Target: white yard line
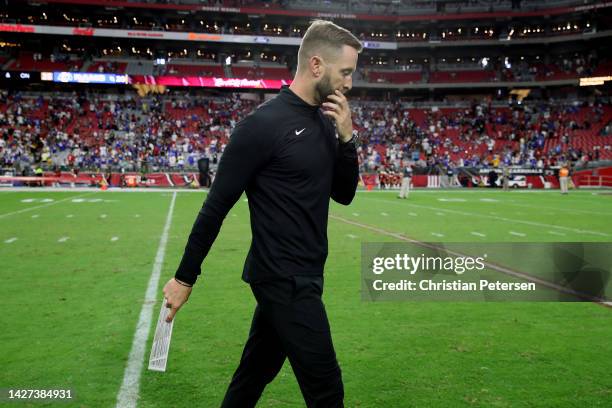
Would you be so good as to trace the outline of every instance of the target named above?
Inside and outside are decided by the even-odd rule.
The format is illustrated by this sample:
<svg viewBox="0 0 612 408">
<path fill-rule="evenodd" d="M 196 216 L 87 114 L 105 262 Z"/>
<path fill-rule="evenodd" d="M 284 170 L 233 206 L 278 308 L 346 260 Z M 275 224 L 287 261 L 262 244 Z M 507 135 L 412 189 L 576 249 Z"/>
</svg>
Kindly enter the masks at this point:
<svg viewBox="0 0 612 408">
<path fill-rule="evenodd" d="M 472 233 L 471 231 L 471 235 L 482 237 L 486 237 L 486 234 L 485 234 L 478 232 L 473 231 Z"/>
<path fill-rule="evenodd" d="M 358 236 L 351 234 L 347 234 L 346 236 L 352 239 L 354 239 L 358 238 Z"/>
<path fill-rule="evenodd" d="M 538 283 L 542 285 L 558 291 L 562 293 L 566 293 L 580 296 L 580 293 L 552 282 L 545 281 L 537 277 L 533 276 L 499 265 L 487 262 L 483 263 L 489 268 L 505 274 L 523 279 L 532 282 Z M 435 244 L 430 244 L 404 236 L 403 234 L 391 232 L 383 229 L 356 221 L 347 219 L 331 214 L 330 218 L 347 224 L 355 226 L 375 232 L 379 234 L 389 236 L 401 241 L 413 243 L 423 247 L 438 249 Z M 593 302 L 608 307 L 612 307 L 612 302 L 603 302 L 592 298 L 588 298 Z M 457 256 L 465 256 L 465 254 L 446 249 L 447 253 Z"/>
<path fill-rule="evenodd" d="M 5 243 L 9 244 L 16 241 L 19 238 L 13 237 L 11 238 L 10 238 L 4 241 Z"/>
<path fill-rule="evenodd" d="M 516 236 L 522 237 L 526 237 L 527 234 L 513 231 L 509 231 L 509 234 Z"/>
<path fill-rule="evenodd" d="M 173 193 L 164 227 L 160 240 L 155 260 L 137 325 L 122 384 L 118 394 L 116 408 L 135 408 L 139 397 L 139 390 L 140 380 L 144 359 L 146 342 L 148 338 L 151 324 L 154 304 L 158 301 L 157 296 L 158 285 L 165 255 L 168 238 L 176 196 L 176 192 Z"/>
<path fill-rule="evenodd" d="M 59 238 L 57 242 L 61 243 L 65 242 L 71 238 L 69 237 L 64 236 L 64 237 Z"/>
<path fill-rule="evenodd" d="M 30 217 L 34 219 L 39 217 L 39 214 L 35 214 Z"/>
<path fill-rule="evenodd" d="M 30 211 L 41 208 L 43 208 L 58 204 L 62 202 L 63 202 L 74 199 L 75 198 L 93 194 L 95 193 L 87 193 L 85 194 L 81 194 L 76 196 L 72 196 L 68 198 L 52 202 L 45 204 L 24 209 L 8 213 L 2 214 L 0 214 L 0 218 L 8 217 L 8 216 L 22 213 Z"/>
<path fill-rule="evenodd" d="M 560 236 L 566 236 L 566 234 L 564 233 L 562 233 L 554 231 L 548 231 L 549 234 Z"/>
<path fill-rule="evenodd" d="M 379 213 L 383 216 L 388 216 L 389 214 L 385 212 L 384 212 Z"/>
<path fill-rule="evenodd" d="M 535 206 L 526 204 L 522 204 L 505 201 L 503 201 L 502 204 L 512 206 L 524 208 L 528 208 L 541 211 L 544 210 L 560 211 L 567 212 L 572 214 L 576 214 L 580 213 L 585 214 L 592 215 L 592 214 L 608 216 L 612 216 L 612 212 L 591 211 L 585 210 L 571 209 L 563 208 L 559 208 L 544 206 Z"/>
<path fill-rule="evenodd" d="M 118 239 L 120 238 L 115 236 L 111 238 L 110 241 L 114 242 L 118 240 L 120 240 Z"/>
<path fill-rule="evenodd" d="M 444 237 L 444 234 L 436 233 L 437 232 L 432 232 L 431 235 L 438 237 Z"/>
<path fill-rule="evenodd" d="M 582 234 L 589 234 L 603 236 L 610 236 L 610 234 L 594 231 L 580 229 L 549 224 L 509 218 L 499 216 L 495 216 L 479 213 L 473 213 L 459 210 L 445 209 L 437 207 L 418 205 L 404 202 L 400 203 L 393 201 L 373 198 L 369 198 L 369 200 L 382 202 L 393 205 L 398 205 L 414 207 L 428 210 L 432 210 L 445 212 L 467 216 L 470 216 L 482 219 L 483 218 L 493 219 L 514 224 L 523 224 L 533 226 L 551 228 Z"/>
</svg>

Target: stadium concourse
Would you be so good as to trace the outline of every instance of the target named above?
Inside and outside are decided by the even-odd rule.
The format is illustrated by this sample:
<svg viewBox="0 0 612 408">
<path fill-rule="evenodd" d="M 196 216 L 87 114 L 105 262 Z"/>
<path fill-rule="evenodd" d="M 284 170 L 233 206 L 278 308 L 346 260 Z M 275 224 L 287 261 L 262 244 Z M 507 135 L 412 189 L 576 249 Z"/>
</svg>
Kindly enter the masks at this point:
<svg viewBox="0 0 612 408">
<path fill-rule="evenodd" d="M 68 171 L 73 176 L 59 179 L 65 183 L 98 184 L 103 174 L 112 187 L 124 185 L 119 174 L 171 173 L 163 176 L 149 176 L 148 186 L 188 185 L 197 171 L 197 159 L 208 157 L 214 170 L 235 124 L 256 107 L 258 101 L 235 94 L 220 97 L 176 95 L 157 96 L 76 94 L 62 96 L 3 91 L 0 95 L 0 164 L 5 176 L 33 176 L 38 168 L 57 177 Z M 584 168 L 592 161 L 612 160 L 612 106 L 605 100 L 526 103 L 509 107 L 494 101 L 458 101 L 451 107 L 439 107 L 435 104 L 418 108 L 398 100 L 390 103 L 360 100 L 352 104 L 355 128 L 360 137 L 359 157 L 363 184 L 380 184 L 381 174 L 398 174 L 403 166 L 411 164 L 419 175 L 459 174 L 462 168 L 486 170 L 507 166 L 544 172 L 566 163 L 575 168 Z M 424 186 L 417 176 L 415 186 Z M 532 183 L 543 188 L 543 183 Z"/>
</svg>

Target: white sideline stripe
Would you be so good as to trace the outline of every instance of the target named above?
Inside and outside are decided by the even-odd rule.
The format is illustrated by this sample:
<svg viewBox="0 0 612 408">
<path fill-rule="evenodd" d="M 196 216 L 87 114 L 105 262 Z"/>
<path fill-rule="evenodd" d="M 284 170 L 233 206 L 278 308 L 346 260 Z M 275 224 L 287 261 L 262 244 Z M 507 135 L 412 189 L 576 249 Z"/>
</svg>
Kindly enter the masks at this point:
<svg viewBox="0 0 612 408">
<path fill-rule="evenodd" d="M 351 234 L 347 234 L 347 238 L 348 237 L 352 239 L 354 239 L 359 238 L 355 235 Z"/>
<path fill-rule="evenodd" d="M 76 196 L 72 196 L 68 198 L 41 205 L 24 209 L 8 213 L 2 214 L 0 214 L 0 218 L 3 218 L 8 216 L 30 211 L 37 209 L 46 207 L 58 204 L 66 201 L 71 200 L 77 197 L 80 197 L 88 195 L 95 194 L 96 193 L 88 193 L 84 194 L 81 194 Z"/>
<path fill-rule="evenodd" d="M 440 216 L 444 216 L 445 214 L 441 212 L 437 212 L 436 215 Z"/>
<path fill-rule="evenodd" d="M 566 236 L 566 234 L 558 232 L 552 231 L 548 231 L 549 234 L 561 236 Z"/>
<path fill-rule="evenodd" d="M 65 242 L 70 239 L 69 238 L 69 237 L 62 237 L 58 239 L 58 242 L 63 243 L 61 242 Z"/>
<path fill-rule="evenodd" d="M 526 235 L 527 234 L 513 231 L 509 231 L 509 234 L 522 237 L 525 237 Z"/>
<path fill-rule="evenodd" d="M 411 212 L 409 212 L 408 215 L 413 216 L 418 216 L 418 214 Z"/>
<path fill-rule="evenodd" d="M 19 238 L 13 237 L 11 238 L 10 238 L 4 241 L 5 243 L 9 244 L 16 241 Z"/>
<path fill-rule="evenodd" d="M 514 224 L 518 223 L 533 226 L 551 228 L 559 229 L 576 233 L 584 233 L 603 236 L 610 236 L 610 234 L 595 231 L 585 230 L 549 224 L 516 219 L 490 215 L 473 213 L 464 211 L 440 208 L 407 203 L 396 203 L 395 201 L 372 198 L 369 198 L 368 200 L 384 202 L 384 203 L 391 204 L 415 207 L 430 210 L 436 210 L 468 216 L 471 216 L 481 218 L 487 218 L 507 222 Z"/>
<path fill-rule="evenodd" d="M 473 231 L 472 233 L 471 231 L 471 234 L 477 236 L 482 237 L 486 237 L 486 235 L 478 232 Z"/>
<path fill-rule="evenodd" d="M 149 335 L 154 305 L 158 302 L 157 293 L 158 285 L 165 254 L 176 196 L 174 191 L 171 201 L 163 231 L 160 240 L 155 260 L 137 325 L 122 384 L 118 394 L 116 408 L 135 408 L 139 397 L 139 390 L 140 378 L 143 365 L 146 343 Z"/>
<path fill-rule="evenodd" d="M 385 212 L 381 212 L 381 215 L 383 216 L 387 216 L 389 215 Z"/>
<path fill-rule="evenodd" d="M 438 237 L 444 237 L 444 234 L 436 233 L 437 232 L 432 232 L 431 235 Z"/>
<path fill-rule="evenodd" d="M 107 214 L 101 214 L 100 217 L 102 218 L 106 218 L 107 216 Z"/>
<path fill-rule="evenodd" d="M 30 217 L 32 218 L 38 218 L 39 216 L 39 214 L 35 214 Z"/>
<path fill-rule="evenodd" d="M 115 237 L 117 236 L 113 237 L 110 239 L 110 240 L 114 242 L 115 241 L 119 240 L 119 237 Z"/>
<path fill-rule="evenodd" d="M 71 218 L 75 216 L 73 214 L 69 214 L 65 216 L 67 217 L 65 218 Z"/>
</svg>

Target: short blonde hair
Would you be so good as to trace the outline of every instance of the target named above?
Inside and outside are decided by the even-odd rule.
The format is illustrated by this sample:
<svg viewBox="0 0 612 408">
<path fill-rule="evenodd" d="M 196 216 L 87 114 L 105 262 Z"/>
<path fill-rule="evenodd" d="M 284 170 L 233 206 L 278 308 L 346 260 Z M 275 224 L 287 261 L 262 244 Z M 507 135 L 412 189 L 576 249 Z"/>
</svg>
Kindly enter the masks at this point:
<svg viewBox="0 0 612 408">
<path fill-rule="evenodd" d="M 337 55 L 345 44 L 355 49 L 358 53 L 362 51 L 363 47 L 360 41 L 348 30 L 337 25 L 332 22 L 324 20 L 314 20 L 304 34 L 298 53 L 298 66 L 304 66 L 313 55 L 318 55 L 325 54 L 329 59 L 333 55 Z"/>
</svg>

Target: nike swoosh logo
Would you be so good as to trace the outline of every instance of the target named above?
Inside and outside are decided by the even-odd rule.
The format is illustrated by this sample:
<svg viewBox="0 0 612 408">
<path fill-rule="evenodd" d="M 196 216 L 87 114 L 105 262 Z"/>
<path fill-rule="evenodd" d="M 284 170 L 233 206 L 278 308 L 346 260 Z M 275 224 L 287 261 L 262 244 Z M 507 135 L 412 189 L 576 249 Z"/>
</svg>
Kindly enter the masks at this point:
<svg viewBox="0 0 612 408">
<path fill-rule="evenodd" d="M 299 135 L 306 129 L 304 128 L 300 130 L 301 131 L 295 130 L 295 135 Z"/>
</svg>

